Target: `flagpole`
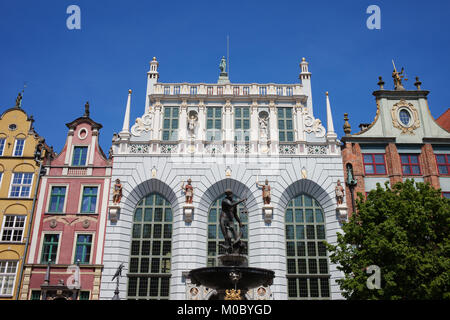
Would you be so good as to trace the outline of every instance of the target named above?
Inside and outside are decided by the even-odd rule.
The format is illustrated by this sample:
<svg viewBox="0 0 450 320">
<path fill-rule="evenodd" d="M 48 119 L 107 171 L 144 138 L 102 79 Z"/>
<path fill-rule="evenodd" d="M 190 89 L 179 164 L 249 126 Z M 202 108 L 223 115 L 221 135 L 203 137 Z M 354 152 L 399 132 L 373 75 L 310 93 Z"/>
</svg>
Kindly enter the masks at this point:
<svg viewBox="0 0 450 320">
<path fill-rule="evenodd" d="M 228 70 L 227 71 L 229 77 L 230 62 L 229 57 L 229 35 L 227 35 L 227 68 Z"/>
</svg>

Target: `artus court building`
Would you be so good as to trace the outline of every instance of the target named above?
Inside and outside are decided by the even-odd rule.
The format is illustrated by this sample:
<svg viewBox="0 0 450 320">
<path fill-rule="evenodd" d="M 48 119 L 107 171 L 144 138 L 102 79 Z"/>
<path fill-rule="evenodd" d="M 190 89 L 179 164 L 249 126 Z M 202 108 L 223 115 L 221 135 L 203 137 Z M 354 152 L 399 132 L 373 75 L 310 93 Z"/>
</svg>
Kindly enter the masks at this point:
<svg viewBox="0 0 450 320">
<path fill-rule="evenodd" d="M 117 284 L 111 281 L 118 267 L 123 263 L 125 270 L 118 286 L 120 299 L 212 299 L 215 293 L 208 288 L 198 287 L 191 283 L 187 273 L 192 269 L 217 265 L 217 256 L 223 253 L 220 245 L 223 241 L 219 226 L 220 203 L 226 189 L 232 189 L 236 198 L 248 198 L 245 205 L 241 205 L 240 214 L 245 230 L 243 237 L 246 243 L 249 266 L 269 269 L 275 271 L 275 279 L 270 286 L 257 288 L 246 293 L 246 299 L 342 299 L 336 280 L 343 276 L 330 261 L 323 241 L 336 244 L 336 233 L 341 230 L 340 223 L 346 216 L 346 203 L 337 204 L 335 190 L 338 180 L 344 181 L 340 147 L 334 129 L 328 93 L 325 98 L 327 111 L 326 126 L 314 117 L 311 90 L 311 74 L 304 58 L 300 64 L 300 83 L 290 84 L 236 84 L 229 81 L 224 59 L 221 64 L 221 72 L 217 83 L 159 83 L 158 61 L 153 57 L 147 75 L 148 79 L 145 112 L 130 125 L 131 91 L 129 93 L 121 132 L 113 137 L 112 150 L 112 182 L 119 178 L 124 191 L 120 203 L 113 203 L 111 189 L 109 204 L 109 215 L 106 227 L 100 299 L 112 299 Z M 262 184 L 270 187 L 270 202 L 262 201 Z M 193 188 L 192 202 L 188 200 L 186 182 Z"/>
</svg>

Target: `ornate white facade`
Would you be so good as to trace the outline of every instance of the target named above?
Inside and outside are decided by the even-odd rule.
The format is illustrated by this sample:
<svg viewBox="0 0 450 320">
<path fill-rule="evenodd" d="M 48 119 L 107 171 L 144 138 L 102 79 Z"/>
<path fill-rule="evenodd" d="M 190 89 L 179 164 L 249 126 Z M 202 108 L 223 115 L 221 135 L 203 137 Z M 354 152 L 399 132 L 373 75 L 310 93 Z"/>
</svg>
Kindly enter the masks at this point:
<svg viewBox="0 0 450 320">
<path fill-rule="evenodd" d="M 224 80 L 222 74 L 217 84 L 197 83 L 159 83 L 158 61 L 153 57 L 149 69 L 145 113 L 130 126 L 131 90 L 129 93 L 122 132 L 114 136 L 112 149 L 113 159 L 112 181 L 119 178 L 123 185 L 123 196 L 117 222 L 107 221 L 104 264 L 100 298 L 112 299 L 116 284 L 110 281 L 120 263 L 126 265 L 124 274 L 142 276 L 142 258 L 137 266 L 130 266 L 130 251 L 140 250 L 132 247 L 136 207 L 148 204 L 139 201 L 150 194 L 157 193 L 167 200 L 172 211 L 171 247 L 169 269 L 164 269 L 169 280 L 169 299 L 192 299 L 207 298 L 207 288 L 195 288 L 185 276 L 189 270 L 206 266 L 208 262 L 209 214 L 213 203 L 230 187 L 238 198 L 248 197 L 248 257 L 250 266 L 270 269 L 276 272 L 272 287 L 247 293 L 247 298 L 288 299 L 288 273 L 286 209 L 291 200 L 303 194 L 316 200 L 315 207 L 319 213 L 323 210 L 326 241 L 335 243 L 345 208 L 337 208 L 335 194 L 336 180 L 344 180 L 339 144 L 334 130 L 328 92 L 326 96 L 327 120 L 326 129 L 320 120 L 314 117 L 311 92 L 311 74 L 304 58 L 300 64 L 300 84 L 235 84 Z M 342 299 L 336 280 L 342 275 L 328 259 L 328 265 L 318 277 L 330 279 L 319 283 L 319 298 Z M 129 295 L 129 279 L 123 276 L 119 288 L 121 298 L 138 298 L 142 286 L 142 297 L 148 298 L 143 284 L 151 287 L 150 280 L 132 284 L 137 287 L 135 293 Z M 193 204 L 187 206 L 181 183 L 191 177 L 194 190 Z M 266 178 L 271 186 L 271 205 L 263 205 L 262 192 L 255 182 L 263 183 Z M 316 283 L 308 282 L 307 290 L 315 290 Z M 329 283 L 329 297 L 326 296 L 326 283 Z M 308 275 L 315 279 L 311 272 L 308 260 Z M 314 293 L 308 293 L 309 298 L 316 298 Z M 296 239 L 302 238 L 299 232 L 295 234 Z"/>
</svg>

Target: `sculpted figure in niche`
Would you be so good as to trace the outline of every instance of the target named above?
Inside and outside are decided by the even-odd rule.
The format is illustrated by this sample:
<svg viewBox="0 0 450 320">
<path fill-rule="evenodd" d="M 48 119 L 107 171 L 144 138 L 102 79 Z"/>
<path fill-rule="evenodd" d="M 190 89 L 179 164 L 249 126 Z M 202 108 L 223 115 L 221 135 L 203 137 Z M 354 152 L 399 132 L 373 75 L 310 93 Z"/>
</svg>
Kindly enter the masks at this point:
<svg viewBox="0 0 450 320">
<path fill-rule="evenodd" d="M 268 134 L 268 123 L 267 125 L 268 120 L 267 117 L 262 117 L 260 118 L 259 119 L 260 129 L 260 133 L 261 137 L 267 138 Z"/>
<path fill-rule="evenodd" d="M 121 183 L 120 179 L 116 179 L 113 192 L 113 204 L 119 204 L 121 201 L 122 195 L 122 191 L 123 187 Z"/>
<path fill-rule="evenodd" d="M 185 185 L 183 180 L 182 185 L 181 187 L 185 193 L 185 198 L 186 196 L 185 203 L 190 204 L 192 204 L 193 200 L 193 187 L 191 183 L 193 181 L 189 178 L 186 185 Z"/>
<path fill-rule="evenodd" d="M 191 112 L 189 113 L 188 124 L 188 129 L 192 137 L 195 138 L 195 129 L 197 125 L 197 122 L 198 118 L 195 112 Z"/>
<path fill-rule="evenodd" d="M 338 206 L 339 205 L 343 204 L 344 196 L 344 188 L 341 184 L 340 180 L 337 181 L 337 187 L 336 185 L 335 190 L 337 202 Z"/>
</svg>

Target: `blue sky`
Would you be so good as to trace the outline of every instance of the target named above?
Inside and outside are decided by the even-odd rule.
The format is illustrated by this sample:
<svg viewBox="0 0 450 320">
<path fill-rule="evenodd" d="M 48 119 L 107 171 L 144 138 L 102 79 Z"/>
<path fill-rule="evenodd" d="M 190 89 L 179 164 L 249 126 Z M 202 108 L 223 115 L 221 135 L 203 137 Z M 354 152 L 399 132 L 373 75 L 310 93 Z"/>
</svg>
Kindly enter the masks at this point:
<svg viewBox="0 0 450 320">
<path fill-rule="evenodd" d="M 315 116 L 325 121 L 325 91 L 329 91 L 335 124 L 339 137 L 343 135 L 343 114 L 348 111 L 353 131 L 358 131 L 358 124 L 371 122 L 375 118 L 376 107 L 372 92 L 377 89 L 378 76 L 382 75 L 387 88 L 393 88 L 391 59 L 394 59 L 398 68 L 404 67 L 410 80 L 406 82 L 406 89 L 414 89 L 415 76 L 419 76 L 424 90 L 430 90 L 429 101 L 432 115 L 436 118 L 450 107 L 447 80 L 450 74 L 450 29 L 448 19 L 450 2 L 442 0 L 416 1 L 352 1 L 348 0 L 332 1 L 283 1 L 231 1 L 134 1 L 44 1 L 0 0 L 0 107 L 2 111 L 13 106 L 18 92 L 27 84 L 23 102 L 24 109 L 35 118 L 35 128 L 58 153 L 64 145 L 67 131 L 65 124 L 82 115 L 86 100 L 90 102 L 92 119 L 103 124 L 100 139 L 102 147 L 107 154 L 111 142 L 112 134 L 121 130 L 128 89 L 133 89 L 131 122 L 144 112 L 146 73 L 153 55 L 159 59 L 160 82 L 217 82 L 219 59 L 226 54 L 226 36 L 230 35 L 230 79 L 237 83 L 255 82 L 298 83 L 299 65 L 302 57 L 306 57 L 310 65 Z M 66 26 L 66 8 L 73 3 L 81 8 L 81 30 L 68 30 Z M 368 30 L 366 8 L 373 3 L 381 8 L 381 30 Z"/>
</svg>

